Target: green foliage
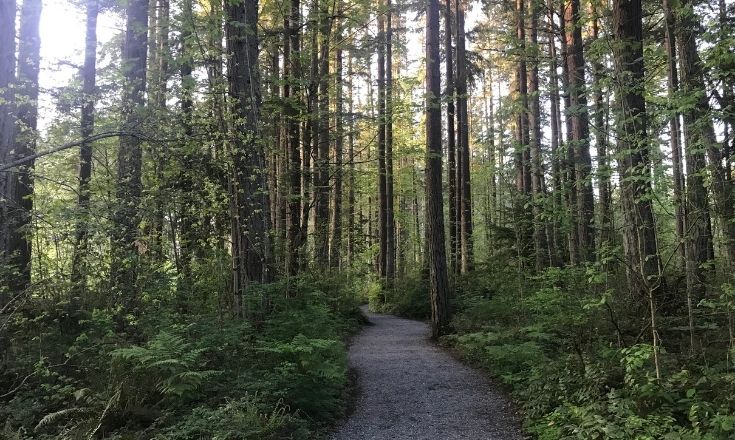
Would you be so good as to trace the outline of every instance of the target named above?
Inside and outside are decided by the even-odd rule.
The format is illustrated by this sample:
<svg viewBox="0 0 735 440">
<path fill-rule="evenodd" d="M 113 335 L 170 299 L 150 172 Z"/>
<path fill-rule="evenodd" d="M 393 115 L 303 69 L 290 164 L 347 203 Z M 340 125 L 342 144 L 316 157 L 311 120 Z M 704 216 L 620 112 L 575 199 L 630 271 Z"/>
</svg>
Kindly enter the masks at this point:
<svg viewBox="0 0 735 440">
<path fill-rule="evenodd" d="M 608 288 L 607 272 L 598 265 L 581 268 L 551 268 L 536 276 L 515 279 L 499 264 L 497 269 L 488 269 L 489 274 L 473 274 L 458 280 L 459 294 L 453 325 L 457 333 L 443 338 L 442 342 L 459 350 L 466 359 L 483 368 L 506 383 L 522 406 L 526 431 L 534 437 L 544 440 L 631 439 L 719 440 L 735 437 L 735 377 L 728 354 L 713 364 L 695 362 L 682 354 L 658 349 L 663 378 L 657 379 L 653 361 L 654 346 L 639 341 L 641 330 L 635 326 L 646 325 L 627 293 Z M 702 302 L 702 307 L 716 309 L 724 315 L 730 312 L 731 291 L 726 284 L 719 294 Z"/>
<path fill-rule="evenodd" d="M 340 342 L 330 339 L 309 338 L 299 333 L 291 341 L 263 341 L 256 350 L 261 353 L 263 362 L 258 370 L 260 378 L 258 382 L 265 390 L 279 390 L 272 396 L 281 399 L 292 408 L 297 408 L 305 414 L 319 420 L 328 421 L 340 414 L 343 394 L 346 384 L 346 361 L 344 345 Z"/>
<path fill-rule="evenodd" d="M 253 289 L 248 302 L 251 319 L 235 319 L 199 310 L 195 313 L 175 312 L 165 302 L 182 300 L 174 295 L 166 297 L 164 288 L 146 296 L 145 311 L 134 327 L 134 338 L 121 325 L 117 310 L 96 309 L 73 318 L 65 316 L 66 305 L 54 306 L 34 316 L 16 315 L 8 333 L 13 339 L 13 361 L 0 376 L 0 394 L 9 393 L 0 402 L 0 419 L 6 421 L 2 436 L 19 439 L 32 433 L 35 438 L 209 438 L 298 439 L 311 438 L 343 412 L 347 381 L 345 336 L 359 327 L 360 317 L 352 287 L 354 280 L 341 276 L 331 279 L 300 277 Z"/>
<path fill-rule="evenodd" d="M 272 407 L 262 402 L 257 396 L 246 395 L 238 400 L 232 400 L 216 408 L 202 407 L 196 407 L 180 422 L 170 427 L 154 438 L 162 440 L 185 440 L 203 438 L 209 438 L 221 440 L 267 440 L 290 439 L 309 439 L 309 431 L 304 420 L 294 416 L 289 412 L 288 408 L 280 404 Z"/>
<path fill-rule="evenodd" d="M 147 343 L 145 347 L 136 346 L 118 349 L 112 352 L 113 364 L 119 363 L 116 367 L 130 373 L 131 380 L 145 382 L 136 384 L 136 388 L 150 389 L 149 382 L 153 383 L 153 388 L 164 396 L 179 398 L 189 396 L 194 392 L 207 380 L 214 376 L 219 372 L 211 370 L 201 370 L 197 368 L 206 349 L 202 348 L 196 349 L 181 336 L 162 331 Z"/>
<path fill-rule="evenodd" d="M 427 280 L 423 279 L 419 274 L 414 274 L 402 278 L 395 281 L 393 288 L 385 291 L 385 303 L 377 305 L 371 302 L 371 308 L 387 313 L 414 319 L 428 319 L 431 315 L 431 308 Z"/>
</svg>

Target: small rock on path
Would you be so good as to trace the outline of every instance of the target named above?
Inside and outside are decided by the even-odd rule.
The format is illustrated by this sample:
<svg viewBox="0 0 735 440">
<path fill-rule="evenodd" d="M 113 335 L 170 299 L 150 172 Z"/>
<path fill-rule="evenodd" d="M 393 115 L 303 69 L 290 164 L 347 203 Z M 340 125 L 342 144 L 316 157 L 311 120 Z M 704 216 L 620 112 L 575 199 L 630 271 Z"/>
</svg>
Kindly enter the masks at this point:
<svg viewBox="0 0 735 440">
<path fill-rule="evenodd" d="M 363 307 L 365 314 L 373 325 L 367 326 L 354 340 L 349 353 L 350 367 L 357 371 L 359 392 L 353 413 L 329 438 L 333 440 L 406 440 L 410 439 L 473 440 L 523 440 L 517 419 L 508 400 L 499 392 L 493 389 L 482 374 L 463 364 L 431 343 L 429 328 L 425 323 L 390 316 L 370 313 Z"/>
</svg>

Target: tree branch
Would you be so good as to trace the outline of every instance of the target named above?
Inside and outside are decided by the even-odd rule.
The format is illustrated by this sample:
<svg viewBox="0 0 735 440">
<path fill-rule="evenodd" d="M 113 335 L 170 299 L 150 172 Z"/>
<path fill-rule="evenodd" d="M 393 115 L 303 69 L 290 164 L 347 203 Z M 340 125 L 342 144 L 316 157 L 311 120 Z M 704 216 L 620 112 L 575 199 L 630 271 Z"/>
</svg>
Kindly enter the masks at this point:
<svg viewBox="0 0 735 440">
<path fill-rule="evenodd" d="M 0 164 L 0 172 L 5 171 L 41 157 L 65 150 L 71 148 L 83 145 L 92 142 L 111 137 L 128 136 L 132 136 L 139 137 L 139 135 L 133 133 L 118 131 L 110 131 L 96 134 L 84 139 L 68 143 L 28 156 L 22 158 L 5 164 Z"/>
</svg>

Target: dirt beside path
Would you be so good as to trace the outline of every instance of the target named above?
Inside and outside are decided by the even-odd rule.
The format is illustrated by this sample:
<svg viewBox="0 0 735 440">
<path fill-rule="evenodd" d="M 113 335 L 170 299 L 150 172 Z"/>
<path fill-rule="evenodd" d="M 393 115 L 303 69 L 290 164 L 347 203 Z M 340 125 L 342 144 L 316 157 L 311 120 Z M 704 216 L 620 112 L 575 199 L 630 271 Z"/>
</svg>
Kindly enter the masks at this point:
<svg viewBox="0 0 735 440">
<path fill-rule="evenodd" d="M 448 440 L 522 440 L 519 424 L 507 399 L 490 385 L 482 374 L 463 364 L 430 342 L 428 325 L 420 322 L 384 315 L 369 313 L 365 307 L 363 311 L 373 325 L 366 326 L 354 340 L 349 353 L 350 367 L 357 371 L 359 392 L 353 413 L 329 438 L 333 440 L 427 439 Z"/>
</svg>

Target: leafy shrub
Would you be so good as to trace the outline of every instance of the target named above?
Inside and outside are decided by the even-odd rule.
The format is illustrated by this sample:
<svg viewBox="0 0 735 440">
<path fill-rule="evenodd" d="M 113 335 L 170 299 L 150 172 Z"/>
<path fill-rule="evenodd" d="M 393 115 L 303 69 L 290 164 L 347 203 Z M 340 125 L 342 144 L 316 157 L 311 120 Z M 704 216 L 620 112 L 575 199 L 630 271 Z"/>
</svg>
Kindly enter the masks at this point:
<svg viewBox="0 0 735 440">
<path fill-rule="evenodd" d="M 458 310 L 453 319 L 453 325 L 457 333 L 443 338 L 443 342 L 456 348 L 470 361 L 484 368 L 510 386 L 524 413 L 526 431 L 534 437 L 544 440 L 630 439 L 637 440 L 715 440 L 735 438 L 735 376 L 729 354 L 724 360 L 706 363 L 658 348 L 661 378 L 657 378 L 653 360 L 654 347 L 644 342 L 646 317 L 626 292 L 611 288 L 599 265 L 563 269 L 553 268 L 518 282 L 504 275 L 503 263 L 497 268 L 488 268 L 488 274 L 474 274 L 458 279 Z M 710 296 L 701 307 L 717 309 L 722 320 L 730 309 L 726 285 L 721 296 Z"/>
<path fill-rule="evenodd" d="M 262 355 L 259 370 L 260 379 L 254 383 L 261 384 L 262 393 L 277 390 L 271 398 L 281 399 L 292 408 L 316 419 L 327 421 L 334 419 L 341 411 L 343 394 L 346 384 L 346 359 L 344 347 L 341 342 L 330 339 L 309 338 L 299 333 L 291 341 L 262 341 L 257 349 Z"/>
<path fill-rule="evenodd" d="M 431 308 L 427 281 L 418 275 L 412 275 L 396 280 L 395 284 L 393 288 L 385 292 L 386 302 L 381 309 L 384 312 L 414 319 L 428 319 L 431 315 Z"/>
</svg>

